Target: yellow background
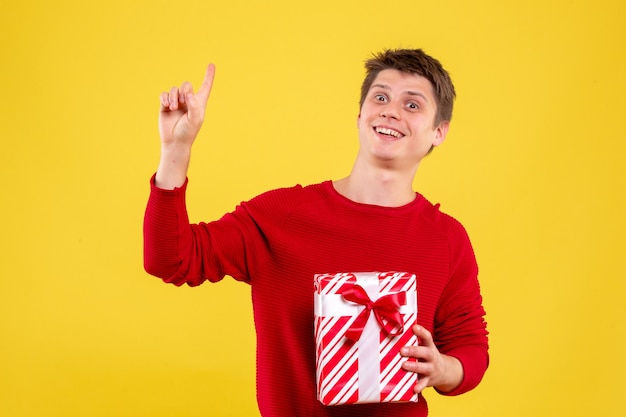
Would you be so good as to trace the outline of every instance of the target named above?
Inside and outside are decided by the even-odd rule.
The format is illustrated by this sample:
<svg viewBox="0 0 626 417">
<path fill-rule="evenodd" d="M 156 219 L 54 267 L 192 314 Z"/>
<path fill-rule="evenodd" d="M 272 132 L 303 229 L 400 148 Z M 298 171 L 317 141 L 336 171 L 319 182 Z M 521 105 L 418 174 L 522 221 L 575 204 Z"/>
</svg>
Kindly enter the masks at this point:
<svg viewBox="0 0 626 417">
<path fill-rule="evenodd" d="M 187 79 L 198 85 L 208 62 L 216 62 L 217 74 L 206 123 L 194 151 L 190 173 L 189 210 L 193 221 L 214 219 L 240 202 L 270 188 L 342 177 L 349 172 L 356 150 L 356 115 L 363 60 L 383 47 L 420 47 L 441 60 L 452 75 L 459 93 L 449 139 L 422 164 L 414 186 L 465 225 L 471 235 L 481 269 L 481 280 L 491 338 L 491 365 L 480 388 L 459 398 L 442 398 L 431 390 L 427 393 L 433 416 L 624 416 L 626 331 L 624 326 L 626 203 L 625 138 L 626 6 L 619 0 L 445 1 L 258 1 L 24 1 L 3 3 L 0 50 L 2 84 L 0 173 L 2 180 L 2 237 L 0 255 L 0 416 L 257 416 L 254 382 L 254 340 L 248 287 L 230 280 L 193 289 L 171 287 L 143 273 L 141 229 L 149 178 L 158 165 L 158 93 Z"/>
</svg>

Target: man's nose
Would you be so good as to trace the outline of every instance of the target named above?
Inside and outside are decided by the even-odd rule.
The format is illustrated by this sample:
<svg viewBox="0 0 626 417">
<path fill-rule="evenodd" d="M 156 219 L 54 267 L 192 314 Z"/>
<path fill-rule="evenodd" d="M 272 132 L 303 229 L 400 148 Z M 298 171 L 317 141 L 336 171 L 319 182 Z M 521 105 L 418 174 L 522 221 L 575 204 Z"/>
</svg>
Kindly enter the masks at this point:
<svg viewBox="0 0 626 417">
<path fill-rule="evenodd" d="M 397 106 L 392 103 L 387 104 L 382 110 L 381 108 L 380 116 L 382 117 L 389 118 L 393 118 L 397 120 L 401 119 L 400 118 L 400 113 L 398 109 L 397 110 Z"/>
</svg>

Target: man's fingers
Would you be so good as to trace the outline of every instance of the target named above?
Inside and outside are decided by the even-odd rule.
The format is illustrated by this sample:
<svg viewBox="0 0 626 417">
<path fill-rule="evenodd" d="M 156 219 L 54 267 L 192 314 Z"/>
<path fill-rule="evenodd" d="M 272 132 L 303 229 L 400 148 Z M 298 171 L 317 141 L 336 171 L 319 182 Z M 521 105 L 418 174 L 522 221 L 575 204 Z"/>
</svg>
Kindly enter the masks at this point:
<svg viewBox="0 0 626 417">
<path fill-rule="evenodd" d="M 188 108 L 188 115 L 190 122 L 198 126 L 203 122 L 207 103 L 212 87 L 215 71 L 215 66 L 211 63 L 207 68 L 204 79 L 196 94 L 191 91 L 187 92 L 186 96 L 186 100 Z"/>
<path fill-rule="evenodd" d="M 432 335 L 428 330 L 423 327 L 419 325 L 413 325 L 412 329 L 414 333 L 418 338 L 420 341 L 420 345 L 426 346 L 430 346 L 434 344 L 433 340 Z"/>
<path fill-rule="evenodd" d="M 173 87 L 170 89 L 169 98 L 168 96 L 169 102 L 169 108 L 170 110 L 174 110 L 178 109 L 179 94 L 179 90 L 178 87 Z"/>
<path fill-rule="evenodd" d="M 186 102 L 186 98 L 189 94 L 193 94 L 193 87 L 191 83 L 187 81 L 185 81 L 181 86 L 179 90 L 179 99 L 180 103 L 184 103 Z"/>
<path fill-rule="evenodd" d="M 415 393 L 419 394 L 421 392 L 428 386 L 428 383 L 426 379 L 420 379 L 414 388 Z"/>
<path fill-rule="evenodd" d="M 186 81 L 179 87 L 172 87 L 169 92 L 162 92 L 160 98 L 161 111 L 169 110 L 172 111 L 179 109 L 183 105 L 187 105 L 191 98 L 191 108 L 187 109 L 192 113 L 188 116 L 193 120 L 203 119 L 204 109 L 208 100 L 212 87 L 213 81 L 215 74 L 215 64 L 210 64 L 207 68 L 203 81 L 197 93 L 194 95 L 192 83 Z"/>
<path fill-rule="evenodd" d="M 408 360 L 402 363 L 402 367 L 405 371 L 410 372 L 416 373 L 418 376 L 418 380 L 414 388 L 415 392 L 419 393 L 425 389 L 428 385 L 430 380 L 429 371 L 430 373 L 430 366 L 428 363 L 413 361 Z"/>
<path fill-rule="evenodd" d="M 405 346 L 400 351 L 401 355 L 410 359 L 413 359 L 413 361 L 427 361 L 431 360 L 433 356 L 432 353 L 432 349 L 425 346 Z"/>
<path fill-rule="evenodd" d="M 215 75 L 215 64 L 209 64 L 206 70 L 204 78 L 202 83 L 196 95 L 197 101 L 206 105 L 209 96 L 212 88 L 213 82 Z"/>
<path fill-rule="evenodd" d="M 166 92 L 162 92 L 160 96 L 160 110 L 163 111 L 168 110 L 170 105 L 169 100 L 169 94 Z"/>
</svg>

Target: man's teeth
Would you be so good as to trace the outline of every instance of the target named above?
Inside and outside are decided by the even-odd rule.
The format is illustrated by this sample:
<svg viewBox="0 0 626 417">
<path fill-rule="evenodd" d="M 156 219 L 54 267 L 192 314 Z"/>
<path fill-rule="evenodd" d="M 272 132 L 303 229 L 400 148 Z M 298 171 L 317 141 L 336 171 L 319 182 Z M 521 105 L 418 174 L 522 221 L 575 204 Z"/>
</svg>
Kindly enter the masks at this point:
<svg viewBox="0 0 626 417">
<path fill-rule="evenodd" d="M 398 132 L 394 130 L 389 129 L 380 127 L 376 127 L 376 132 L 379 133 L 395 137 L 396 138 L 400 138 L 402 135 Z"/>
</svg>

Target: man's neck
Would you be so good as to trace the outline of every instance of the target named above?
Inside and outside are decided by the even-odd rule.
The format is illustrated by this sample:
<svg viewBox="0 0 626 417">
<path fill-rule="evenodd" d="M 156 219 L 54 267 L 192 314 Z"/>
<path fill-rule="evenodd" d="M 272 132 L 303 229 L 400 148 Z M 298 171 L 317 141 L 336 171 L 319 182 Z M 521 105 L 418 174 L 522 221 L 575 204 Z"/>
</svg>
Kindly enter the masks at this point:
<svg viewBox="0 0 626 417">
<path fill-rule="evenodd" d="M 392 169 L 376 168 L 360 169 L 357 163 L 349 176 L 333 182 L 336 191 L 350 200 L 360 203 L 389 207 L 399 207 L 407 204 L 414 200 L 416 195 L 412 187 L 414 177 L 417 167 L 409 172 L 404 172 Z"/>
</svg>

